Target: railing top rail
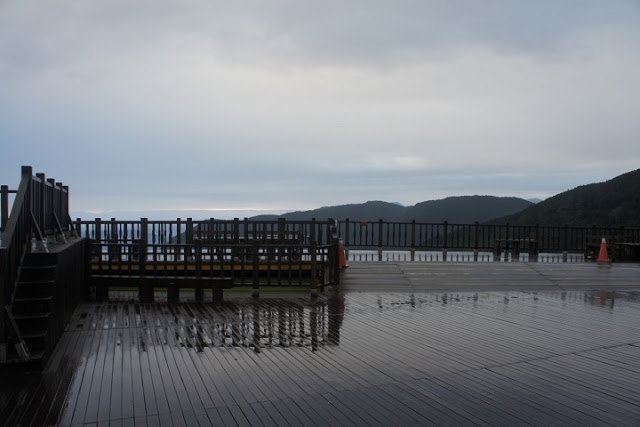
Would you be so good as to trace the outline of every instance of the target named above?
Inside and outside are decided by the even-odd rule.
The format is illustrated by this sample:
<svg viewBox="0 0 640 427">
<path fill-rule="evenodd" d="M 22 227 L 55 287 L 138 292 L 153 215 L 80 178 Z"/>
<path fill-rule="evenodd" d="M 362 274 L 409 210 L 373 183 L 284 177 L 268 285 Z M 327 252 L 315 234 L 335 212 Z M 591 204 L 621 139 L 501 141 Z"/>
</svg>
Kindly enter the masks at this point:
<svg viewBox="0 0 640 427">
<path fill-rule="evenodd" d="M 183 223 L 190 219 L 193 224 L 197 224 L 223 223 L 233 224 L 237 221 L 234 219 L 202 219 L 194 220 L 190 218 L 176 218 L 177 219 L 159 220 L 146 220 L 147 224 L 160 224 L 177 223 L 178 219 Z M 327 220 L 264 220 L 238 219 L 239 224 L 247 222 L 251 224 L 274 224 L 281 222 L 288 224 L 318 224 L 322 225 L 327 224 L 331 224 L 331 222 Z M 74 222 L 82 224 L 94 224 L 98 218 L 102 223 L 114 222 L 121 224 L 139 224 L 143 221 L 139 219 L 131 219 L 123 220 L 106 217 L 97 217 L 94 219 L 83 219 L 79 218 Z"/>
<path fill-rule="evenodd" d="M 255 241 L 251 243 L 235 243 L 231 242 L 225 243 L 217 243 L 213 244 L 207 243 L 200 244 L 188 243 L 145 243 L 146 247 L 168 248 L 173 247 L 178 247 L 193 248 L 200 247 L 204 248 L 213 247 L 223 247 L 227 248 L 246 247 L 250 248 L 256 246 L 261 247 L 287 248 L 296 247 L 303 248 L 310 247 L 312 244 L 298 243 L 272 243 L 259 241 Z M 94 246 L 117 247 L 134 247 L 139 246 L 140 242 L 126 242 L 90 241 L 90 245 Z M 322 245 L 318 245 L 315 247 L 331 247 L 330 243 Z"/>
<path fill-rule="evenodd" d="M 403 225 L 430 226 L 441 226 L 445 224 L 451 227 L 463 227 L 472 226 L 487 227 L 534 228 L 580 230 L 590 230 L 594 229 L 601 230 L 625 230 L 636 231 L 640 230 L 640 226 L 594 225 L 572 225 L 556 224 L 552 225 L 536 224 L 487 223 L 473 222 L 469 223 L 447 222 L 449 221 L 437 222 L 421 222 L 413 220 L 409 221 L 390 221 L 382 220 L 382 224 Z M 318 224 L 320 225 L 331 224 L 330 220 L 291 220 L 285 219 L 263 220 L 255 220 L 246 218 L 242 219 L 193 219 L 188 217 L 186 218 L 181 218 L 161 220 L 145 219 L 147 224 L 177 224 L 178 220 L 182 223 L 189 221 L 195 225 L 220 224 L 233 224 L 237 222 L 241 223 L 258 224 L 276 224 L 281 222 L 287 224 L 303 225 Z M 142 219 L 119 219 L 108 217 L 97 217 L 93 219 L 86 219 L 78 218 L 74 221 L 78 224 L 87 225 L 94 224 L 98 218 L 103 223 L 114 222 L 118 224 L 140 224 Z M 380 224 L 380 220 L 354 220 L 348 218 L 338 220 L 338 224 L 344 225 L 348 219 L 349 224 L 364 226 L 372 226 Z"/>
</svg>

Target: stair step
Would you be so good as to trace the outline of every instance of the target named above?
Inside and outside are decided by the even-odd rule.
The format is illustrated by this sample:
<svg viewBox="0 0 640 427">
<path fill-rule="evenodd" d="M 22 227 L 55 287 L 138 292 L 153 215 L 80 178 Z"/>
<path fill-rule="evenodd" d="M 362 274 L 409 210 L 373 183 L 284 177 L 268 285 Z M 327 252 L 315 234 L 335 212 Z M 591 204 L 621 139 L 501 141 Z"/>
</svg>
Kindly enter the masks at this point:
<svg viewBox="0 0 640 427">
<path fill-rule="evenodd" d="M 54 270 L 56 269 L 56 265 L 23 265 L 21 270 L 39 270 L 37 271 L 44 270 Z"/>
<path fill-rule="evenodd" d="M 44 355 L 44 350 L 40 350 L 35 352 L 30 352 L 29 360 L 25 361 L 14 355 L 12 356 L 8 356 L 5 365 L 13 365 L 17 367 L 23 367 L 28 366 L 38 370 L 42 369 L 41 363 L 42 363 Z"/>
<path fill-rule="evenodd" d="M 29 281 L 20 281 L 18 282 L 18 286 L 23 285 L 28 286 L 47 285 L 51 285 L 55 284 L 55 280 L 33 280 Z"/>
<path fill-rule="evenodd" d="M 52 296 L 38 296 L 34 297 L 18 297 L 14 298 L 14 303 L 18 302 L 22 303 L 33 302 L 50 302 L 54 299 L 53 298 Z"/>
<path fill-rule="evenodd" d="M 31 352 L 30 353 L 29 361 L 38 361 L 42 359 L 44 355 L 44 350 L 39 350 L 41 351 Z"/>
<path fill-rule="evenodd" d="M 25 340 L 28 339 L 37 339 L 44 338 L 48 335 L 46 331 L 34 331 L 32 332 L 23 333 L 22 335 Z"/>
<path fill-rule="evenodd" d="M 48 318 L 51 314 L 51 312 L 39 312 L 41 313 L 23 314 L 14 314 L 13 316 L 15 320 L 22 320 L 39 319 Z"/>
</svg>

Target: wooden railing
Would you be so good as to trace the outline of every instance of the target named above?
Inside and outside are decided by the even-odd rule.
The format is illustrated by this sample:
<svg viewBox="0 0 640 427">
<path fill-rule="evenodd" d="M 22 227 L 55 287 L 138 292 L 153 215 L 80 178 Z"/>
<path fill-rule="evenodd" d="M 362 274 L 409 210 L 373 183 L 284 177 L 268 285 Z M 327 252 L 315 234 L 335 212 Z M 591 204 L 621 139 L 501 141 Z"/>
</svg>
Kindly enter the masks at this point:
<svg viewBox="0 0 640 427">
<path fill-rule="evenodd" d="M 162 276 L 168 277 L 192 274 L 231 279 L 235 285 L 256 287 L 273 285 L 280 286 L 308 285 L 312 287 L 339 283 L 337 226 L 334 220 L 286 221 L 282 219 L 273 221 L 233 220 L 194 220 L 190 218 L 171 221 L 156 221 L 145 218 L 124 221 L 113 218 L 107 221 L 97 218 L 92 220 L 77 219 L 74 223 L 77 233 L 89 240 L 91 249 L 92 274 L 119 276 L 142 274 L 155 277 Z"/>
<path fill-rule="evenodd" d="M 353 221 L 348 218 L 337 222 L 337 235 L 347 249 L 381 250 L 404 250 L 413 254 L 417 251 L 440 251 L 491 252 L 497 255 L 511 253 L 529 253 L 529 260 L 536 260 L 539 253 L 564 254 L 584 254 L 597 248 L 601 238 L 605 237 L 610 244 L 640 243 L 640 228 L 628 227 L 584 227 L 564 225 L 560 226 L 489 224 L 426 223 L 413 221 L 397 222 L 380 220 L 374 221 Z M 151 221 L 145 218 L 135 221 L 104 220 L 97 218 L 89 221 L 78 219 L 75 223 L 78 232 L 91 239 L 103 242 L 146 240 L 150 244 L 175 243 L 193 244 L 198 241 L 219 244 L 261 242 L 273 242 L 302 244 L 309 245 L 312 240 L 319 245 L 331 244 L 331 225 L 335 221 L 290 221 L 282 219 L 271 221 L 255 221 L 247 219 L 222 220 L 214 219 L 196 221 L 190 218 L 171 221 Z"/>
<path fill-rule="evenodd" d="M 131 242 L 117 241 L 91 241 L 90 246 L 91 272 L 92 276 L 129 276 L 174 279 L 185 277 L 231 279 L 235 286 L 289 286 L 308 285 L 312 288 L 320 286 L 338 283 L 337 247 L 333 245 L 317 245 L 316 241 L 309 244 L 277 243 L 266 243 L 255 241 L 248 243 L 203 243 L 199 241 L 190 244 L 182 243 L 172 243 L 154 244 L 140 240 Z"/>
<path fill-rule="evenodd" d="M 549 253 L 583 253 L 599 242 L 603 236 L 611 243 L 640 242 L 640 228 L 624 227 L 601 227 L 555 226 L 495 224 L 453 224 L 446 222 L 440 223 L 398 222 L 389 222 L 381 219 L 377 221 L 353 221 L 347 219 L 339 221 L 338 233 L 345 247 L 357 249 L 425 251 L 492 251 L 498 250 L 508 252 L 516 245 L 522 252 Z"/>
<path fill-rule="evenodd" d="M 196 241 L 214 243 L 237 243 L 257 241 L 264 242 L 294 243 L 308 245 L 313 241 L 320 245 L 331 244 L 331 230 L 334 220 L 320 221 L 313 220 L 307 221 L 285 221 L 284 219 L 272 221 L 257 221 L 246 219 L 221 220 L 217 219 L 197 220 L 190 218 L 165 221 L 150 220 L 144 217 L 139 220 L 121 220 L 96 218 L 92 220 L 83 220 L 79 218 L 73 223 L 77 232 L 82 236 L 94 241 L 109 242 L 129 242 L 143 240 L 151 244 L 161 244 L 178 243 L 192 244 Z"/>
<path fill-rule="evenodd" d="M 32 250 L 32 241 L 34 237 L 44 246 L 47 237 L 52 235 L 64 237 L 64 231 L 71 231 L 71 222 L 68 212 L 69 192 L 67 187 L 52 180 L 45 180 L 44 174 L 32 175 L 32 168 L 24 165 L 21 170 L 21 179 L 17 190 L 13 191 L 4 184 L 0 189 L 0 217 L 2 231 L 0 237 L 0 307 L 4 313 L 6 306 L 11 304 L 13 295 L 21 264 L 25 254 Z M 6 342 L 7 327 L 8 323 L 6 318 L 3 314 L 0 318 L 0 346 Z M 9 210 L 9 197 L 11 193 L 16 195 Z"/>
</svg>

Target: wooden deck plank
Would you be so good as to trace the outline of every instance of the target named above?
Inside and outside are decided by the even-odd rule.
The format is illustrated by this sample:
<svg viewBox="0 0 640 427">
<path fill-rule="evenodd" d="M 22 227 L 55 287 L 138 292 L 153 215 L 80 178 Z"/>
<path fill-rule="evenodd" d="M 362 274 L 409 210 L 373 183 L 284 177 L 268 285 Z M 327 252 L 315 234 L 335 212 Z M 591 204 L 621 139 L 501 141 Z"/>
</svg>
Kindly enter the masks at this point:
<svg viewBox="0 0 640 427">
<path fill-rule="evenodd" d="M 83 379 L 82 389 L 78 397 L 79 404 L 75 406 L 75 409 L 72 420 L 72 424 L 85 423 L 86 419 L 93 417 L 94 421 L 97 421 L 97 407 L 99 403 L 99 389 L 102 378 L 102 373 L 106 347 L 107 332 L 97 328 L 95 332 L 98 339 L 95 340 L 95 346 L 92 350 L 92 364 L 88 369 L 89 375 Z"/>
</svg>

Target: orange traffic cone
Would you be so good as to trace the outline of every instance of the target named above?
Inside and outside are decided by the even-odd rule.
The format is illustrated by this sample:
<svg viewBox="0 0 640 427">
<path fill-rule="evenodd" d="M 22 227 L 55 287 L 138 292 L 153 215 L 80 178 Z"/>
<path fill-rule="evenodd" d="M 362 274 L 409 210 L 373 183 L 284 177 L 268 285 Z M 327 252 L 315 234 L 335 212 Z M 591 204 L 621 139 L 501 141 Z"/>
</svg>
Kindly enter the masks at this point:
<svg viewBox="0 0 640 427">
<path fill-rule="evenodd" d="M 344 247 L 341 243 L 339 246 L 339 268 L 342 269 L 349 267 L 347 263 L 345 249 Z"/>
<path fill-rule="evenodd" d="M 610 262 L 608 255 L 608 253 L 606 239 L 603 237 L 601 241 L 598 258 L 597 259 L 597 263 L 602 264 L 606 264 Z"/>
</svg>

